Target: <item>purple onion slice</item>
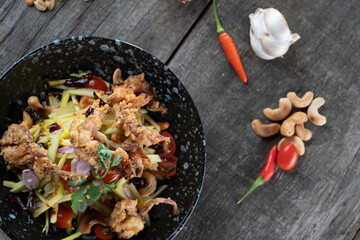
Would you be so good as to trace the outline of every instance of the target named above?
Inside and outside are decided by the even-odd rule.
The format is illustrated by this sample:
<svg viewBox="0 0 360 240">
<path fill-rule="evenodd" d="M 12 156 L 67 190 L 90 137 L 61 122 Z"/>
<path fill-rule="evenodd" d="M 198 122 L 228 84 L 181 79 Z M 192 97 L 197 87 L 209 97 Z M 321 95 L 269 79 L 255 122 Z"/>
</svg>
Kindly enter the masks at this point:
<svg viewBox="0 0 360 240">
<path fill-rule="evenodd" d="M 40 182 L 40 180 L 39 178 L 33 170 L 29 169 L 26 169 L 22 171 L 22 180 L 27 188 L 30 190 L 34 190 L 35 189 L 39 186 Z"/>
</svg>

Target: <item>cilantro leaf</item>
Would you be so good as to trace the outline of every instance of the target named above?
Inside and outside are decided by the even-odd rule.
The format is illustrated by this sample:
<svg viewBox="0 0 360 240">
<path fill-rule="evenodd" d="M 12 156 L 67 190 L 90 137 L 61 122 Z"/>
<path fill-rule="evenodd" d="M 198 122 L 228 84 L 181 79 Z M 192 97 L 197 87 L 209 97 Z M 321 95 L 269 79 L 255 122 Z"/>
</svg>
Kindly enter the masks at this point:
<svg viewBox="0 0 360 240">
<path fill-rule="evenodd" d="M 86 206 L 93 204 L 100 198 L 102 191 L 98 188 L 91 182 L 82 186 L 79 190 L 71 195 L 71 203 L 72 201 L 71 208 L 75 211 L 83 211 L 88 207 Z"/>
<path fill-rule="evenodd" d="M 115 181 L 115 182 L 108 184 L 103 183 L 102 186 L 103 189 L 107 191 L 112 191 L 113 188 L 114 190 L 117 186 L 118 180 Z"/>
<path fill-rule="evenodd" d="M 71 208 L 76 211 L 83 211 L 86 209 L 87 205 L 87 203 L 85 195 L 86 189 L 87 191 L 86 185 L 84 185 L 76 192 L 71 195 L 71 199 L 72 205 L 71 203 Z"/>
<path fill-rule="evenodd" d="M 94 203 L 100 198 L 101 194 L 101 190 L 98 188 L 92 183 L 91 184 L 87 186 L 91 186 L 90 187 L 86 192 L 86 196 L 85 194 L 86 200 L 88 205 L 90 205 Z"/>
<path fill-rule="evenodd" d="M 114 155 L 116 156 L 114 157 L 110 167 L 115 167 L 119 165 L 121 160 L 121 159 L 120 155 L 116 154 L 118 155 Z"/>
<path fill-rule="evenodd" d="M 109 151 L 111 150 L 101 149 L 102 150 L 98 151 L 99 157 L 100 157 L 108 161 L 110 161 L 112 157 L 113 153 L 114 152 Z"/>
<path fill-rule="evenodd" d="M 100 153 L 98 159 L 99 167 L 102 168 L 106 168 L 107 166 L 107 165 L 103 158 L 101 156 L 100 158 Z"/>
<path fill-rule="evenodd" d="M 87 181 L 88 180 L 82 177 L 78 180 L 78 179 L 76 176 L 75 178 L 71 179 L 68 181 L 67 182 L 68 185 L 73 188 L 79 187 L 86 183 Z"/>
</svg>

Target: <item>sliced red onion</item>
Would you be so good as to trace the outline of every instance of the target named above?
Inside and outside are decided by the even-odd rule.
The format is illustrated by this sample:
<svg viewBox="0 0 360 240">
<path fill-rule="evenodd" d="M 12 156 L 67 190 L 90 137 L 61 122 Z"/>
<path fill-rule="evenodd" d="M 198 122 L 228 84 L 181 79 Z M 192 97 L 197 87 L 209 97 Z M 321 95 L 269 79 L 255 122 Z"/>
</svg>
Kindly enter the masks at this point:
<svg viewBox="0 0 360 240">
<path fill-rule="evenodd" d="M 90 172 L 92 169 L 93 168 L 88 162 L 84 161 L 79 161 L 76 166 L 76 172 L 80 174 L 90 174 Z"/>
<path fill-rule="evenodd" d="M 100 188 L 102 185 L 102 181 L 100 180 L 93 180 L 93 183 L 95 186 Z"/>
<path fill-rule="evenodd" d="M 132 199 L 132 196 L 130 191 L 127 186 L 125 186 L 123 187 L 125 195 L 130 199 Z"/>
<path fill-rule="evenodd" d="M 71 162 L 71 172 L 76 172 L 76 167 L 79 161 L 77 158 L 74 158 Z"/>
<path fill-rule="evenodd" d="M 62 129 L 58 129 L 60 130 L 56 130 L 52 132 L 54 134 L 59 133 L 57 132 L 62 131 Z"/>
<path fill-rule="evenodd" d="M 70 146 L 62 147 L 58 149 L 58 153 L 63 153 L 61 154 L 68 153 L 73 153 L 73 146 L 72 145 Z"/>
<path fill-rule="evenodd" d="M 40 180 L 39 178 L 33 170 L 30 169 L 26 169 L 22 171 L 22 180 L 27 188 L 30 190 L 34 190 L 35 189 L 39 186 Z"/>
</svg>

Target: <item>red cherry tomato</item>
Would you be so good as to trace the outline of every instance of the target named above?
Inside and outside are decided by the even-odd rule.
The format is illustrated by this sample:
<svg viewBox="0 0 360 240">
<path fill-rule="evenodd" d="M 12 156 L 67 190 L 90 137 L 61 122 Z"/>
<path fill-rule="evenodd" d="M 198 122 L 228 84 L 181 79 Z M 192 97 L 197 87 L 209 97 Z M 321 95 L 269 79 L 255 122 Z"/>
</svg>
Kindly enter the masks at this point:
<svg viewBox="0 0 360 240">
<path fill-rule="evenodd" d="M 94 89 L 101 90 L 105 92 L 108 91 L 108 88 L 105 82 L 100 78 L 93 78 L 89 80 L 84 86 L 85 88 L 89 88 Z"/>
<path fill-rule="evenodd" d="M 66 180 L 62 178 L 61 179 L 61 180 L 66 190 L 70 193 L 73 193 L 77 190 L 73 188 L 68 185 L 67 182 L 69 180 Z M 62 169 L 62 170 L 70 172 L 71 170 L 71 163 L 67 163 L 69 164 L 65 164 L 63 168 Z"/>
<path fill-rule="evenodd" d="M 109 170 L 107 174 L 102 180 L 105 184 L 109 184 L 114 182 L 120 178 L 121 178 L 121 174 L 115 172 L 111 170 Z M 97 172 L 99 176 L 103 176 L 104 175 L 106 170 L 103 168 L 99 168 L 97 171 Z M 93 178 L 93 173 L 91 170 L 91 173 L 90 173 Z"/>
<path fill-rule="evenodd" d="M 122 176 L 119 174 L 114 172 L 113 173 L 110 169 L 107 174 L 102 180 L 105 184 L 109 184 L 114 182 L 120 178 Z"/>
<path fill-rule="evenodd" d="M 67 229 L 71 227 L 72 227 L 72 219 L 74 216 L 72 209 L 59 205 L 59 207 L 57 217 L 57 221 L 53 224 L 58 228 L 63 229 Z"/>
<path fill-rule="evenodd" d="M 175 153 L 176 149 L 176 144 L 174 138 L 170 133 L 166 131 L 162 131 L 160 134 L 163 136 L 171 138 L 170 139 L 170 146 L 168 143 L 164 142 L 163 141 L 163 146 L 162 144 L 164 151 L 164 153 L 167 153 L 173 155 Z"/>
<path fill-rule="evenodd" d="M 115 233 L 111 231 L 110 227 L 106 227 L 99 224 L 96 224 L 94 228 L 95 235 L 100 239 L 103 240 L 109 240 L 115 237 Z"/>
<path fill-rule="evenodd" d="M 162 162 L 159 162 L 158 165 L 158 169 L 155 173 L 159 175 L 163 176 L 167 178 L 171 177 L 176 175 L 176 171 L 178 158 L 173 155 L 165 153 L 160 153 L 159 155 L 162 160 Z"/>
<path fill-rule="evenodd" d="M 298 159 L 298 155 L 297 148 L 292 144 L 287 144 L 281 148 L 278 153 L 277 159 L 277 163 L 280 168 L 284 170 L 290 170 L 294 168 L 296 164 Z"/>
</svg>

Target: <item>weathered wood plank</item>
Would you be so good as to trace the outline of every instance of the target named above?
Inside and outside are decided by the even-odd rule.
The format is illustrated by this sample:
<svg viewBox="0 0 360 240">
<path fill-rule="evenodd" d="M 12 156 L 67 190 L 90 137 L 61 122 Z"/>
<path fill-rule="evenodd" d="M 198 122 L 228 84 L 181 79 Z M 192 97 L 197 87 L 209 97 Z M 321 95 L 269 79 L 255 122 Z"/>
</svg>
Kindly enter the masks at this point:
<svg viewBox="0 0 360 240">
<path fill-rule="evenodd" d="M 184 229 L 179 235 L 178 239 L 353 239 L 360 226 L 360 180 L 358 176 L 360 172 L 360 127 L 357 120 L 360 118 L 359 45 L 360 32 L 359 25 L 360 2 L 356 1 L 272 1 L 270 5 L 267 1 L 248 1 L 230 0 L 218 2 L 218 9 L 223 26 L 234 39 L 248 75 L 249 82 L 245 85 L 238 78 L 227 61 L 216 38 L 215 27 L 211 7 L 206 13 L 171 60 L 169 67 L 180 77 L 192 96 L 199 110 L 204 126 L 207 143 L 207 174 L 201 199 L 192 217 Z M 316 96 L 323 96 L 327 101 L 320 111 L 328 117 L 328 124 L 322 127 L 306 124 L 314 133 L 313 139 L 306 143 L 306 154 L 300 159 L 296 168 L 289 172 L 277 170 L 272 180 L 256 192 L 238 207 L 235 202 L 253 182 L 261 171 L 268 151 L 272 145 L 280 141 L 280 136 L 264 139 L 255 135 L 250 125 L 251 119 L 258 118 L 266 122 L 261 109 L 276 106 L 279 98 L 286 96 L 287 91 L 295 91 L 302 94 L 309 90 L 313 90 Z M 293 46 L 284 58 L 268 62 L 255 57 L 249 43 L 249 21 L 247 16 L 257 8 L 272 6 L 284 13 L 292 30 L 300 34 L 302 38 Z"/>
<path fill-rule="evenodd" d="M 80 0 L 57 2 L 54 11 L 40 12 L 33 8 L 27 7 L 24 1 L 5 0 L 1 2 L 0 9 L 0 47 L 0 73 L 2 73 L 15 61 L 28 52 L 42 45 L 55 40 L 77 35 L 93 35 L 114 38 L 130 42 L 145 49 L 163 61 L 167 60 L 183 37 L 198 17 L 209 1 L 205 0 L 194 1 L 188 4 L 183 4 L 176 0 L 164 1 L 155 0 L 143 1 L 139 0 L 129 1 L 90 1 L 86 3 Z"/>
</svg>

